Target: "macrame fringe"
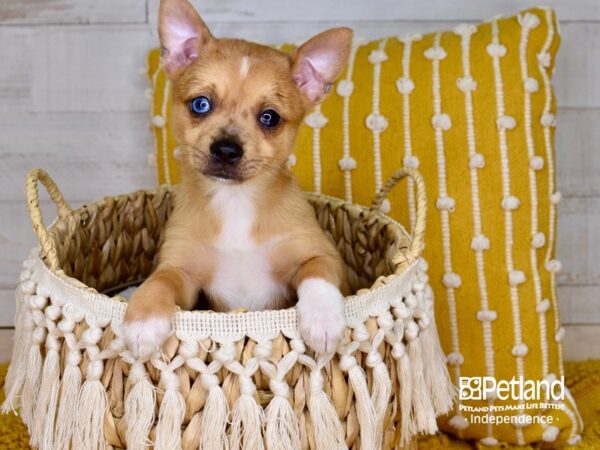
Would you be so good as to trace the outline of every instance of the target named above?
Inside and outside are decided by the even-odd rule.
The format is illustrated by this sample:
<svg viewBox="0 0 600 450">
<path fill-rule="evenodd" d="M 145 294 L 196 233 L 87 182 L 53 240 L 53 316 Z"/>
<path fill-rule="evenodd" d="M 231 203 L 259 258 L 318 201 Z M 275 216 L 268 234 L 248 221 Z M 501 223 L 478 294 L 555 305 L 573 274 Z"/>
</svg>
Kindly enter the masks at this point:
<svg viewBox="0 0 600 450">
<path fill-rule="evenodd" d="M 233 407 L 232 414 L 230 442 L 230 450 L 264 450 L 264 444 L 261 432 L 264 413 L 262 409 L 251 395 L 243 394 L 236 401 Z"/>
<path fill-rule="evenodd" d="M 417 432 L 428 434 L 434 434 L 438 431 L 434 408 L 429 395 L 427 382 L 425 378 L 423 362 L 424 356 L 420 339 L 416 338 L 408 342 L 408 355 L 410 359 L 412 368 L 412 388 L 413 397 L 412 402 L 413 418 L 415 422 Z"/>
<path fill-rule="evenodd" d="M 368 366 L 372 368 L 372 388 L 371 399 L 375 412 L 376 428 L 378 441 L 375 448 L 380 448 L 382 443 L 383 434 L 383 425 L 391 394 L 392 385 L 389 373 L 385 364 L 378 350 L 379 346 L 383 341 L 384 335 L 384 331 L 380 329 L 373 338 L 372 343 L 372 349 L 367 356 L 366 362 Z"/>
<path fill-rule="evenodd" d="M 27 309 L 25 304 L 24 306 L 25 297 L 20 284 L 15 291 L 15 298 L 17 306 L 17 311 L 15 319 L 15 329 L 13 355 L 5 380 L 4 388 L 6 393 L 6 397 L 0 409 L 1 413 L 16 412 L 21 403 L 19 397 L 22 392 L 26 377 L 26 360 L 28 335 L 26 337 L 26 322 L 32 322 L 31 317 L 27 317 Z"/>
<path fill-rule="evenodd" d="M 129 378 L 133 385 L 130 390 L 125 401 L 125 411 L 124 418 L 127 425 L 126 434 L 127 448 L 131 450 L 143 450 L 150 447 L 149 434 L 153 424 L 156 398 L 154 388 L 148 378 L 144 365 L 139 362 L 134 362 L 131 368 Z"/>
<path fill-rule="evenodd" d="M 155 450 L 176 450 L 181 449 L 182 445 L 181 438 L 182 433 L 181 429 L 184 419 L 186 407 L 184 398 L 179 391 L 179 379 L 175 373 L 163 371 L 161 377 L 165 392 L 160 407 L 156 432 L 156 436 L 154 446 Z"/>
<path fill-rule="evenodd" d="M 34 425 L 34 432 L 36 435 L 36 441 L 40 444 L 40 448 L 49 449 L 53 448 L 54 436 L 54 427 L 60 384 L 60 365 L 58 349 L 58 342 L 54 337 L 49 335 L 47 338 L 47 350 L 44 363 L 39 393 L 37 400 Z"/>
<path fill-rule="evenodd" d="M 42 358 L 39 344 L 33 344 L 29 350 L 27 365 L 27 375 L 23 389 L 22 414 L 24 422 L 28 424 L 28 429 L 31 434 L 30 439 L 30 445 L 35 447 L 38 443 L 36 439 L 37 436 L 33 433 L 34 429 L 34 419 L 37 402 L 38 392 L 41 378 L 42 364 Z M 34 333 L 39 331 L 36 329 Z"/>
<path fill-rule="evenodd" d="M 344 430 L 334 407 L 331 401 L 323 390 L 323 378 L 319 369 L 311 371 L 310 382 L 310 395 L 308 399 L 308 406 L 317 449 L 324 449 L 339 450 L 348 448 L 345 442 Z"/>
<path fill-rule="evenodd" d="M 340 361 L 340 365 L 343 370 L 347 371 L 354 394 L 358 421 L 360 426 L 361 450 L 368 450 L 377 449 L 376 445 L 378 441 L 375 412 L 369 393 L 365 374 L 361 367 L 356 364 L 356 359 L 350 355 L 343 355 Z"/>
<path fill-rule="evenodd" d="M 76 420 L 76 434 L 80 448 L 87 450 L 105 450 L 105 441 L 103 433 L 104 416 L 107 410 L 108 398 L 105 390 L 100 380 L 96 378 L 91 380 L 87 379 L 83 384 L 78 397 Z"/>
<path fill-rule="evenodd" d="M 76 423 L 77 409 L 72 406 L 76 405 L 78 400 L 78 394 L 81 384 L 82 375 L 78 365 L 80 358 L 79 351 L 70 353 L 74 356 L 67 355 L 67 364 L 65 368 L 61 384 L 59 404 L 56 420 L 55 441 L 54 449 L 68 449 L 73 435 L 73 430 Z"/>
<path fill-rule="evenodd" d="M 228 449 L 228 440 L 226 434 L 228 411 L 228 406 L 226 397 L 222 389 L 218 384 L 218 380 L 215 380 L 213 385 L 209 390 L 208 397 L 203 409 L 200 443 L 200 450 L 224 449 Z M 211 376 L 216 378 L 216 374 Z"/>
<path fill-rule="evenodd" d="M 298 420 L 287 397 L 280 395 L 274 395 L 266 409 L 264 418 L 265 424 L 265 435 L 266 445 L 269 450 L 298 450 L 301 448 L 300 435 L 300 430 Z M 270 380 L 272 382 L 277 380 Z"/>
<path fill-rule="evenodd" d="M 400 416 L 401 445 L 404 446 L 409 443 L 412 437 L 416 432 L 413 408 L 412 407 L 412 373 L 410 360 L 408 354 L 404 353 L 398 358 L 396 365 L 400 403 Z"/>
<path fill-rule="evenodd" d="M 453 384 L 448 382 L 449 375 L 446 363 L 446 357 L 442 350 L 437 337 L 437 332 L 433 318 L 428 327 L 421 332 L 420 337 L 422 341 L 423 354 L 425 357 L 425 372 L 429 393 L 434 409 L 436 417 L 445 414 L 452 409 L 456 395 Z"/>
</svg>

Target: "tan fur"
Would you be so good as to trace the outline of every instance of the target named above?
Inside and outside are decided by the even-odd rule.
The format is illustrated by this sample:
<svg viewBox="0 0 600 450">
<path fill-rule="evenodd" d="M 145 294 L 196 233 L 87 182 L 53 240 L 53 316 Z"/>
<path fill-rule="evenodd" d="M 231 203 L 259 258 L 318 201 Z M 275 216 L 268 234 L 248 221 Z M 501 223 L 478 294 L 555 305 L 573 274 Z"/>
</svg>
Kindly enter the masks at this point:
<svg viewBox="0 0 600 450">
<path fill-rule="evenodd" d="M 294 80 L 294 69 L 302 55 L 302 47 L 292 56 L 271 48 L 240 40 L 214 39 L 198 16 L 192 20 L 198 29 L 198 56 L 185 67 L 173 66 L 169 72 L 173 85 L 173 103 L 171 123 L 182 152 L 181 164 L 182 182 L 177 188 L 175 209 L 167 225 L 165 242 L 160 252 L 158 268 L 133 295 L 126 313 L 126 322 L 142 321 L 152 317 L 171 317 L 177 305 L 184 309 L 191 309 L 195 306 L 198 293 L 211 283 L 215 271 L 214 262 L 218 252 L 214 244 L 221 237 L 222 219 L 210 202 L 216 191 L 229 182 L 215 179 L 211 174 L 210 144 L 223 136 L 234 136 L 244 148 L 244 156 L 235 172 L 235 182 L 253 188 L 256 215 L 252 227 L 251 237 L 257 245 L 274 242 L 268 258 L 273 279 L 285 286 L 287 294 L 265 306 L 269 308 L 287 307 L 296 300 L 295 291 L 304 278 L 321 278 L 347 292 L 343 263 L 336 249 L 319 227 L 312 209 L 285 164 L 292 150 L 299 124 L 314 101 L 302 92 Z M 202 94 L 212 99 L 213 111 L 205 117 L 197 117 L 190 113 L 189 102 Z M 262 128 L 256 118 L 267 108 L 275 109 L 281 116 L 283 122 L 274 130 Z M 345 41 L 337 44 L 346 57 L 350 33 L 347 28 L 328 31 L 321 39 Z M 189 8 L 184 0 L 162 0 L 161 17 L 172 12 L 170 8 Z M 208 298 L 210 309 L 224 310 L 223 298 Z M 239 70 L 243 58 L 247 58 L 247 72 Z M 160 26 L 160 37 L 167 35 L 164 20 Z M 335 76 L 342 70 L 343 60 L 333 71 Z M 309 45 L 310 49 L 319 45 L 318 40 Z"/>
</svg>

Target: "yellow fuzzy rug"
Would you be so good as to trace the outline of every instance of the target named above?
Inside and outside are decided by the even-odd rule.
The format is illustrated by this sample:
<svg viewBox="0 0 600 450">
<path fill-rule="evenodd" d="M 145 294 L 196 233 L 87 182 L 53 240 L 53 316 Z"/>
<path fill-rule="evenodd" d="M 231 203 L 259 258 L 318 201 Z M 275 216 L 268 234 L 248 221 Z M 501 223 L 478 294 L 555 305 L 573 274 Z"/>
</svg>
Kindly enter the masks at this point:
<svg viewBox="0 0 600 450">
<path fill-rule="evenodd" d="M 600 360 L 592 360 L 574 363 L 566 363 L 566 382 L 577 402 L 579 410 L 586 424 L 582 440 L 577 446 L 568 448 L 572 450 L 600 450 Z M 12 414 L 4 415 L 0 414 L 0 450 L 29 449 L 27 429 L 18 417 Z M 441 434 L 419 440 L 417 449 L 424 450 L 437 449 L 464 450 L 488 450 L 492 448 L 458 441 L 446 435 Z M 7 368 L 6 364 L 0 366 L 0 404 L 4 398 L 4 391 L 3 386 Z M 527 450 L 535 447 L 514 447 L 504 445 L 496 448 L 505 450 L 514 449 Z"/>
</svg>

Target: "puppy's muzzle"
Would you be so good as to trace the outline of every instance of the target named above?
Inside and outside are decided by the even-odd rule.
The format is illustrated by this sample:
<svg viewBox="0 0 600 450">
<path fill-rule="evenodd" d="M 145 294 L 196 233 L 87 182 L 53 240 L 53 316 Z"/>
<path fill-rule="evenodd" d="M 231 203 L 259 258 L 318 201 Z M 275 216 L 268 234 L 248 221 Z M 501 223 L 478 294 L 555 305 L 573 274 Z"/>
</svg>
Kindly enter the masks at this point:
<svg viewBox="0 0 600 450">
<path fill-rule="evenodd" d="M 210 146 L 211 157 L 213 161 L 226 166 L 235 165 L 240 162 L 243 156 L 243 148 L 235 141 L 228 139 L 221 139 L 213 142 Z"/>
</svg>

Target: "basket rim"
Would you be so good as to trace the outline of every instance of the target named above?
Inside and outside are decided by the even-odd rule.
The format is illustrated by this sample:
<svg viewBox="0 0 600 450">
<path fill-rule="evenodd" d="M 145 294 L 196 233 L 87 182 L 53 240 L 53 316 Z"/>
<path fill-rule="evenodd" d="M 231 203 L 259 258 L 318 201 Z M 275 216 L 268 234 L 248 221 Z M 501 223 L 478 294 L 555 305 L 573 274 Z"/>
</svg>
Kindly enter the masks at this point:
<svg viewBox="0 0 600 450">
<path fill-rule="evenodd" d="M 256 340 L 273 339 L 280 333 L 291 339 L 300 338 L 297 323 L 296 306 L 285 309 L 239 312 L 219 312 L 204 310 L 185 311 L 178 308 L 172 320 L 174 334 L 181 340 L 200 340 L 210 338 L 218 342 L 237 340 L 247 336 Z M 87 286 L 78 280 L 68 276 L 62 271 L 53 271 L 43 262 L 38 248 L 33 251 L 28 264 L 31 268 L 33 281 L 41 287 L 42 295 L 48 295 L 62 307 L 64 315 L 82 317 L 90 324 L 101 325 L 111 324 L 117 335 L 120 335 L 120 325 L 124 319 L 127 303 L 121 295 L 111 297 Z M 372 316 L 379 316 L 397 300 L 401 300 L 411 288 L 411 284 L 421 267 L 421 260 L 416 260 L 401 272 L 389 275 L 385 283 L 352 295 L 345 297 L 345 313 L 347 325 L 352 328 Z"/>
</svg>

